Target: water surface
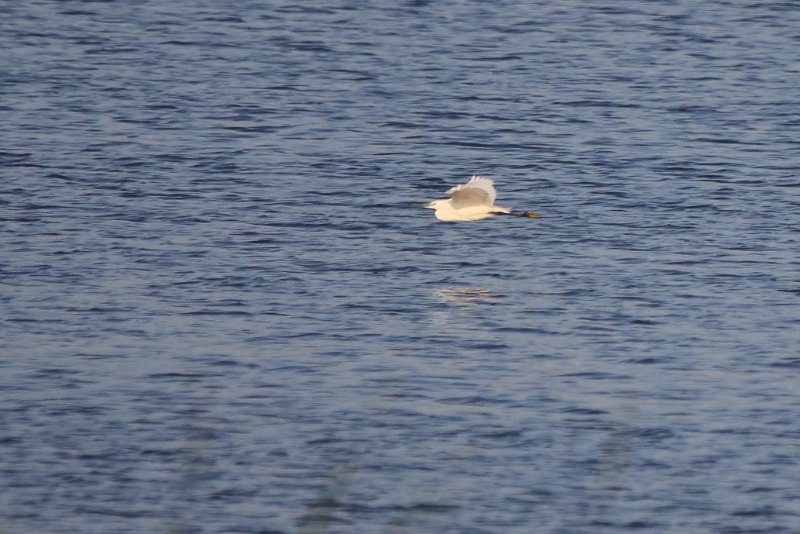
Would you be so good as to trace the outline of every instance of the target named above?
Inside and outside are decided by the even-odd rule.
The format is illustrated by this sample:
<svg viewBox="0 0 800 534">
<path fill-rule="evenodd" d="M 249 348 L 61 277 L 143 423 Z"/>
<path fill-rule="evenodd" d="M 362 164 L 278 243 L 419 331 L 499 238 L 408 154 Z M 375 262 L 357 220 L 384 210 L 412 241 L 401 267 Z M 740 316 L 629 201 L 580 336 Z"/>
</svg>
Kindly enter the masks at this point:
<svg viewBox="0 0 800 534">
<path fill-rule="evenodd" d="M 0 9 L 0 169 L 0 377 L 0 530 L 4 532 L 748 532 L 800 531 L 800 314 L 799 235 L 800 107 L 800 11 L 790 2 L 481 2 L 339 2 L 314 7 L 286 2 L 243 2 L 228 8 L 212 2 L 5 2 Z M 420 206 L 475 173 L 496 179 L 499 205 L 542 213 L 538 220 L 501 217 L 470 224 L 442 224 Z"/>
</svg>

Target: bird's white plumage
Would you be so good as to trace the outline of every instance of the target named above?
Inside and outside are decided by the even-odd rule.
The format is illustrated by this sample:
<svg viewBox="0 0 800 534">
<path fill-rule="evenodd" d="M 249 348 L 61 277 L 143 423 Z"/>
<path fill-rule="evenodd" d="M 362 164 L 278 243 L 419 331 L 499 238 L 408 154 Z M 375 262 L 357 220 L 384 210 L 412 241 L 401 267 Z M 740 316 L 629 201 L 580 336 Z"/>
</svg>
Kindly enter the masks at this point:
<svg viewBox="0 0 800 534">
<path fill-rule="evenodd" d="M 467 184 L 460 184 L 447 191 L 454 203 L 458 203 L 465 207 L 470 205 L 485 204 L 492 205 L 496 198 L 496 192 L 492 180 L 481 176 L 473 175 Z"/>
<path fill-rule="evenodd" d="M 494 205 L 496 194 L 492 179 L 475 175 L 465 184 L 461 184 L 451 188 L 447 193 L 451 198 L 432 201 L 425 206 L 434 210 L 436 218 L 443 221 L 472 221 L 490 217 L 498 213 L 510 213 L 510 209 Z"/>
</svg>

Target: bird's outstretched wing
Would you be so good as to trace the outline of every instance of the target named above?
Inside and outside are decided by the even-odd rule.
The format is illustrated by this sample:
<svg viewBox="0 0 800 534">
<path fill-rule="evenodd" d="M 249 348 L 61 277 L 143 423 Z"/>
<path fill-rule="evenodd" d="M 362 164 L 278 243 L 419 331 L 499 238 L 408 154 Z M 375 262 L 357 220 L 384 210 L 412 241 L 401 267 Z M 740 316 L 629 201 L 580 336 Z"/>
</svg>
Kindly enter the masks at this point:
<svg viewBox="0 0 800 534">
<path fill-rule="evenodd" d="M 492 206 L 495 200 L 496 194 L 492 179 L 476 176 L 472 176 L 469 182 L 465 184 L 461 184 L 450 189 L 447 194 L 451 196 L 451 202 L 454 209 L 461 209 L 481 205 Z"/>
</svg>

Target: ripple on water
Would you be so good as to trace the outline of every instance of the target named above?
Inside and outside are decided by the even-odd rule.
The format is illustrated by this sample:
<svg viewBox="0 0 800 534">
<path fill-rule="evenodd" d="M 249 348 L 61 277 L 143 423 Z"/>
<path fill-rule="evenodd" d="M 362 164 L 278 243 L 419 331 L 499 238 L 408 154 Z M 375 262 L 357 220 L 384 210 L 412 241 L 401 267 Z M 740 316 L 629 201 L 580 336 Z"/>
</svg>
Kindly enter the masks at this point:
<svg viewBox="0 0 800 534">
<path fill-rule="evenodd" d="M 558 3 L 377 4 L 310 8 L 294 4 L 219 6 L 176 2 L 150 9 L 128 3 L 61 4 L 11 3 L 0 8 L 10 25 L 0 35 L 4 55 L 0 179 L 0 355 L 3 431 L 0 436 L 0 530 L 18 532 L 209 531 L 616 532 L 797 532 L 798 333 L 796 103 L 796 11 L 790 3 L 679 5 L 641 1 L 612 7 L 565 0 Z M 501 204 L 542 213 L 542 219 L 491 219 L 472 224 L 441 224 L 419 206 L 476 172 L 495 178 Z"/>
</svg>

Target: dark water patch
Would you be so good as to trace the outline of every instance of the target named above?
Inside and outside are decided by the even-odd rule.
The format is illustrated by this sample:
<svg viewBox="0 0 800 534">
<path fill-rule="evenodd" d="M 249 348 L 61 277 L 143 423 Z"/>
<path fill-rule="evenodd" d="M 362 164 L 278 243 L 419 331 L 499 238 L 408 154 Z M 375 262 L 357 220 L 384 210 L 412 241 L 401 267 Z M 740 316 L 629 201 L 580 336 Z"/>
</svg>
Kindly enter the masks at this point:
<svg viewBox="0 0 800 534">
<path fill-rule="evenodd" d="M 602 410 L 598 410 L 586 408 L 581 408 L 569 407 L 571 408 L 566 408 L 560 411 L 566 414 L 574 415 L 591 416 L 599 416 L 608 415 L 609 412 Z"/>
</svg>

